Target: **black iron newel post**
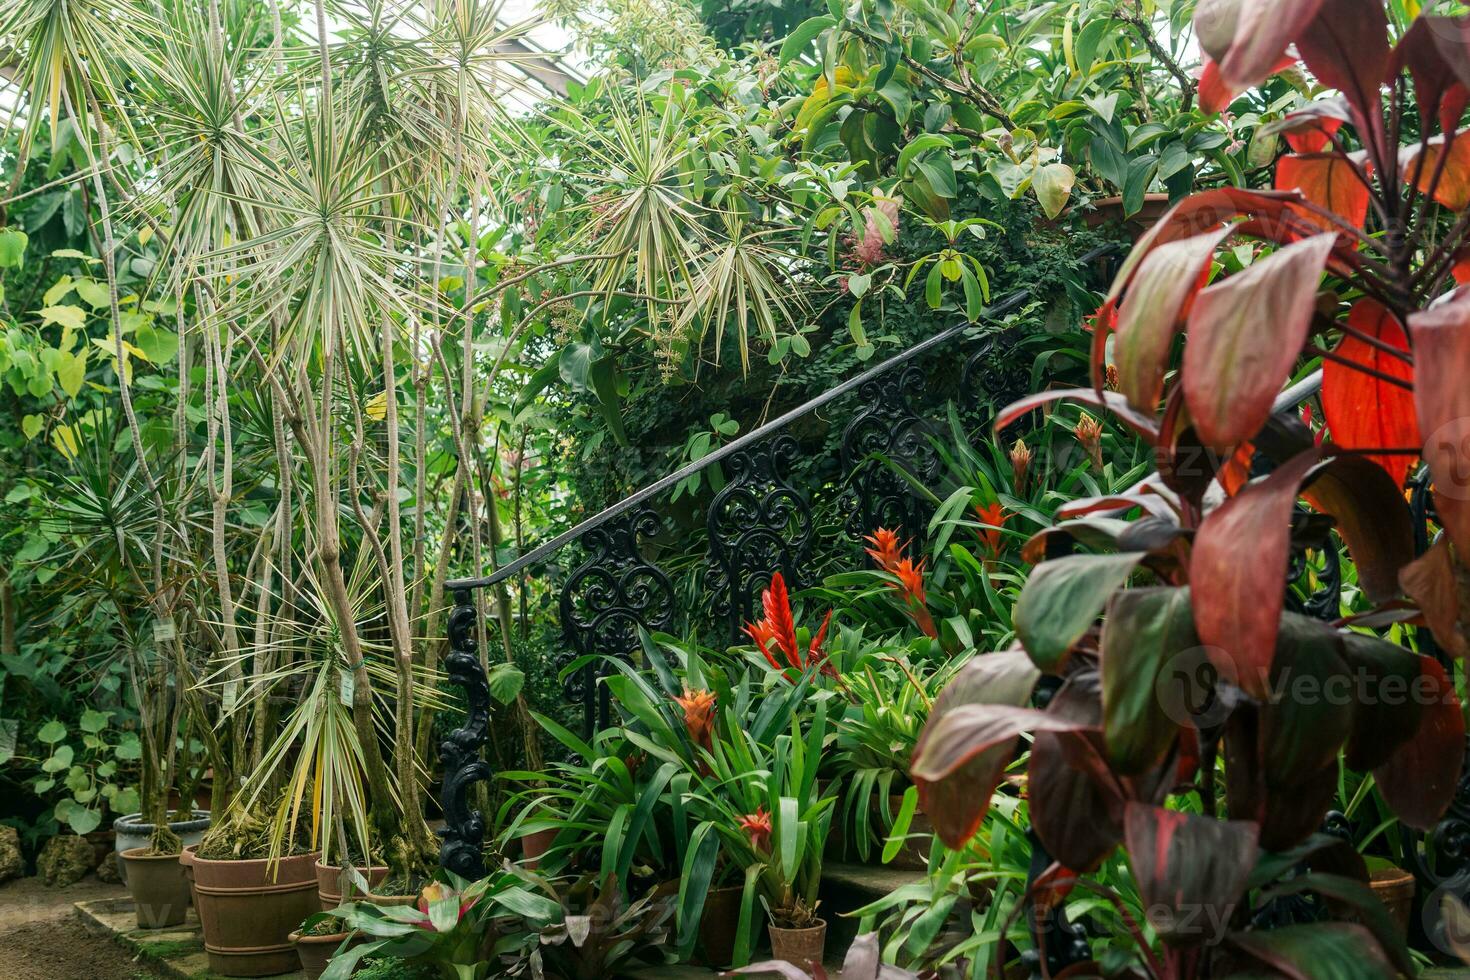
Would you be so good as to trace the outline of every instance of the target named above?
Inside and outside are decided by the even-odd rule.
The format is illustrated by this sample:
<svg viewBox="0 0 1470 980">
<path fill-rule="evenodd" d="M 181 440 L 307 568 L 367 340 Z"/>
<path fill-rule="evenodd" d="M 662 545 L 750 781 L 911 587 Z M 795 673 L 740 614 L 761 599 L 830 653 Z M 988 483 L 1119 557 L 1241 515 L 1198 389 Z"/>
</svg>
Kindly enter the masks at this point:
<svg viewBox="0 0 1470 980">
<path fill-rule="evenodd" d="M 444 661 L 449 681 L 463 688 L 467 699 L 467 711 L 464 724 L 451 732 L 440 745 L 444 775 L 440 799 L 447 826 L 438 832 L 442 838 L 440 862 L 444 868 L 468 880 L 477 880 L 487 875 L 482 852 L 486 822 L 480 811 L 469 807 L 468 794 L 470 786 L 491 776 L 490 766 L 480 756 L 488 737 L 490 718 L 490 695 L 487 677 L 478 656 L 476 636 L 477 615 L 470 590 L 455 590 L 455 606 L 448 620 L 449 653 Z"/>
</svg>

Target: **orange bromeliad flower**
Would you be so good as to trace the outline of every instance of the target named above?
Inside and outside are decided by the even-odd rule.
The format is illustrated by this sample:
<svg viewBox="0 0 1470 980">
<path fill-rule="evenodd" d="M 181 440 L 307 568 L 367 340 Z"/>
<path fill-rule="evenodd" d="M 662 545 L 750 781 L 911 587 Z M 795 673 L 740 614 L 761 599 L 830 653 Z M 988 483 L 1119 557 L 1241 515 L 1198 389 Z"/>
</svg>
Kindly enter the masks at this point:
<svg viewBox="0 0 1470 980">
<path fill-rule="evenodd" d="M 894 576 L 899 580 L 892 585 L 902 596 L 908 609 L 916 624 L 929 638 L 937 638 L 937 631 L 925 604 L 926 600 L 923 579 L 923 559 L 916 565 L 903 555 L 908 543 L 900 544 L 897 532 L 880 527 L 871 535 L 864 537 L 872 546 L 865 550 L 882 570 Z"/>
<path fill-rule="evenodd" d="M 750 837 L 752 847 L 757 851 L 769 851 L 770 840 L 773 830 L 771 815 L 763 806 L 759 806 L 755 813 L 746 815 L 739 818 L 739 828 Z"/>
<path fill-rule="evenodd" d="M 973 510 L 981 523 L 989 526 L 985 528 L 977 529 L 977 533 L 992 557 L 999 555 L 1002 535 L 1001 531 L 1010 516 L 998 501 L 983 507 L 976 505 Z"/>
<path fill-rule="evenodd" d="M 937 638 L 938 634 L 931 615 L 927 610 L 923 576 L 923 559 L 916 566 L 909 558 L 904 558 L 888 570 L 897 577 L 898 581 L 895 586 L 902 596 L 915 622 L 924 633 L 932 639 Z"/>
<path fill-rule="evenodd" d="M 716 695 L 703 689 L 692 691 L 685 687 L 683 696 L 676 696 L 672 699 L 684 710 L 684 721 L 690 737 L 695 744 L 706 749 L 712 749 L 712 737 L 715 717 Z"/>
<path fill-rule="evenodd" d="M 901 560 L 906 545 L 900 543 L 898 532 L 881 527 L 863 539 L 872 546 L 865 549 L 866 552 L 881 569 L 889 570 Z"/>
<path fill-rule="evenodd" d="M 745 631 L 772 667 L 784 672 L 789 669 L 804 671 L 812 666 L 817 666 L 822 674 L 835 678 L 837 674 L 822 648 L 832 616 L 830 609 L 804 654 L 799 648 L 788 592 L 782 575 L 779 571 L 773 574 L 770 587 L 762 591 L 763 620 L 746 624 Z M 785 662 L 780 661 L 772 651 L 773 646 Z"/>
</svg>

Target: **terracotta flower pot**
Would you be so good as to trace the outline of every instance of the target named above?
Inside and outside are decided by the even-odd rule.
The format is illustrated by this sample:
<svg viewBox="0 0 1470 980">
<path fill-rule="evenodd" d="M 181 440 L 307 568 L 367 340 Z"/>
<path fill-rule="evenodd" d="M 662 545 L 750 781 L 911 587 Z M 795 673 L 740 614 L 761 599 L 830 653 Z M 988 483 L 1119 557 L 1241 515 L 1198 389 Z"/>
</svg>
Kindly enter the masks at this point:
<svg viewBox="0 0 1470 980">
<path fill-rule="evenodd" d="M 348 936 L 347 932 L 327 935 L 305 935 L 293 931 L 289 937 L 295 948 L 302 970 L 307 980 L 318 980 L 343 942 Z"/>
<path fill-rule="evenodd" d="M 259 977 L 294 971 L 299 963 L 290 935 L 306 917 L 319 911 L 315 867 L 317 852 L 278 860 L 210 860 L 193 853 L 189 859 L 193 869 L 196 903 L 211 971 L 229 977 Z"/>
<path fill-rule="evenodd" d="M 405 894 L 380 894 L 370 892 L 363 896 L 364 900 L 380 907 L 395 906 L 415 906 L 419 898 L 419 893 Z"/>
<path fill-rule="evenodd" d="M 785 929 L 769 923 L 768 928 L 772 949 L 773 959 L 786 961 L 811 972 L 813 967 L 820 964 L 823 960 L 827 922 L 819 918 L 816 925 L 799 929 Z"/>
<path fill-rule="evenodd" d="M 698 939 L 702 962 L 706 965 L 721 968 L 728 966 L 733 959 L 734 949 L 737 936 L 743 888 L 739 885 L 711 890 L 707 893 L 700 922 Z"/>
<path fill-rule="evenodd" d="M 315 866 L 318 896 L 322 911 L 329 911 L 338 907 L 343 901 L 340 880 L 343 867 L 334 865 L 324 865 L 318 862 Z M 389 868 L 385 866 L 372 866 L 366 869 L 361 868 L 357 869 L 369 883 L 369 890 L 380 883 L 388 876 Z"/>
<path fill-rule="evenodd" d="M 540 859 L 553 844 L 557 835 L 557 831 L 554 827 L 541 830 L 519 837 L 524 865 L 527 869 L 534 870 L 539 869 Z"/>
<path fill-rule="evenodd" d="M 135 848 L 122 852 L 120 856 L 123 865 L 129 869 L 128 886 L 135 903 L 137 924 L 140 929 L 153 929 L 177 926 L 184 923 L 190 901 L 190 888 L 177 854 L 149 855 L 146 848 Z"/>
<path fill-rule="evenodd" d="M 1416 882 L 1412 873 L 1397 867 L 1387 867 L 1371 873 L 1369 884 L 1374 894 L 1382 901 L 1401 936 L 1406 936 L 1415 890 Z"/>
</svg>

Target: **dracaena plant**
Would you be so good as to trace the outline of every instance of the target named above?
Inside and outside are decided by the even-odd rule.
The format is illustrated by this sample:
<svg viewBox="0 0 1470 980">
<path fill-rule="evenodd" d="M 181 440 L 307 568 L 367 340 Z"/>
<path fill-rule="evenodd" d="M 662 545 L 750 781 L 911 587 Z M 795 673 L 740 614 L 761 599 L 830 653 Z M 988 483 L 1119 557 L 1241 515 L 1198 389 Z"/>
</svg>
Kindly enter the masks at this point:
<svg viewBox="0 0 1470 980">
<path fill-rule="evenodd" d="M 1470 94 L 1470 20 L 1425 16 L 1394 26 L 1379 2 L 1223 0 L 1199 5 L 1196 25 L 1207 57 L 1201 96 L 1213 108 L 1297 61 L 1340 97 L 1313 104 L 1281 124 L 1295 152 L 1279 161 L 1275 191 L 1211 190 L 1182 200 L 1137 242 L 1094 321 L 1093 388 L 1031 396 L 1000 414 L 998 427 L 1059 396 L 1105 408 L 1154 447 L 1159 474 L 1125 493 L 1074 503 L 1027 547 L 1036 567 L 1014 611 L 1019 648 L 975 660 L 940 700 L 916 751 L 911 775 L 942 837 L 953 846 L 972 836 L 1022 733 L 1032 734 L 1027 793 L 1035 832 L 1058 865 L 1040 892 L 1049 900 L 1123 844 L 1162 951 L 1140 941 L 1143 970 L 1157 977 L 1189 977 L 1262 967 L 1293 976 L 1388 977 L 1413 970 L 1374 918 L 1268 931 L 1251 928 L 1252 909 L 1279 891 L 1280 854 L 1299 860 L 1333 799 L 1340 763 L 1373 775 L 1383 800 L 1405 826 L 1432 831 L 1450 803 L 1464 759 L 1465 723 L 1452 680 L 1439 660 L 1380 638 L 1368 626 L 1388 619 L 1427 626 L 1447 654 L 1462 656 L 1467 613 L 1461 602 L 1470 545 L 1469 433 L 1470 292 L 1452 285 L 1470 227 L 1470 143 L 1458 128 Z M 1321 541 L 1323 525 L 1333 526 L 1355 561 L 1359 587 L 1382 617 L 1329 623 L 1286 611 L 1285 580 L 1292 549 Z M 1319 443 L 1291 412 L 1274 414 L 1282 386 L 1320 358 L 1326 435 Z M 1302 887 L 1360 905 L 1363 865 L 1318 847 Z M 1403 484 L 1423 459 L 1442 533 L 1418 559 Z M 1064 679 L 1044 711 L 1025 706 L 1041 672 Z M 1180 928 L 1203 908 L 1221 928 Z"/>
</svg>

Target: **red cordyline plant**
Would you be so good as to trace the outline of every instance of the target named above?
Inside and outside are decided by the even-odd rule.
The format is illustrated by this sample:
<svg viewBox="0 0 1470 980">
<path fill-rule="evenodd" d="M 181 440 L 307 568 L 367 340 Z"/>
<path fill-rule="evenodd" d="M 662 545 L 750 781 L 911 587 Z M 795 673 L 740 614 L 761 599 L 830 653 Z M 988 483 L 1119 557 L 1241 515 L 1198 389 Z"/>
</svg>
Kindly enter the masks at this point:
<svg viewBox="0 0 1470 980">
<path fill-rule="evenodd" d="M 1439 661 L 1379 638 L 1365 624 L 1397 622 L 1429 627 L 1442 649 L 1459 658 L 1467 646 L 1470 537 L 1470 288 L 1455 288 L 1470 231 L 1470 135 L 1458 129 L 1470 94 L 1470 20 L 1422 16 L 1397 33 L 1375 0 L 1200 0 L 1195 25 L 1207 59 L 1200 95 L 1214 107 L 1297 61 L 1340 96 L 1314 103 L 1278 125 L 1294 152 L 1279 161 L 1275 191 L 1210 190 L 1182 200 L 1136 243 L 1094 321 L 1093 388 L 1035 395 L 1003 411 L 998 428 L 1046 401 L 1065 396 L 1110 411 L 1156 448 L 1159 475 L 1118 497 L 1077 502 L 1024 549 L 1036 566 L 1014 612 L 1019 648 L 975 659 L 937 702 L 911 765 L 922 803 L 946 843 L 956 847 L 974 834 L 1023 734 L 1033 735 L 1026 788 L 1035 832 L 1057 864 L 1046 878 L 1049 898 L 1123 844 L 1161 950 L 1144 947 L 1129 974 L 1165 978 L 1251 976 L 1386 978 L 1415 971 L 1366 887 L 1362 858 L 1314 833 L 1334 798 L 1339 762 L 1374 775 L 1379 793 L 1406 826 L 1431 831 L 1450 804 L 1464 757 L 1465 721 L 1453 685 Z M 1381 608 L 1370 619 L 1330 624 L 1285 611 L 1285 578 L 1293 545 L 1329 521 L 1354 557 L 1360 590 Z M 1251 927 L 1253 912 L 1274 896 L 1316 890 L 1353 920 L 1263 930 Z M 1322 358 L 1325 436 L 1319 444 L 1294 411 L 1273 416 L 1273 401 L 1301 364 Z M 1432 478 L 1441 538 L 1418 559 L 1403 483 L 1422 461 Z M 1044 711 L 1026 706 L 1042 671 L 1065 679 Z M 1215 260 L 1225 246 L 1251 253 L 1244 267 Z M 1308 873 L 1283 881 L 1282 869 L 1306 866 Z M 1192 800 L 1188 814 L 1166 804 Z"/>
<path fill-rule="evenodd" d="M 802 672 L 814 666 L 825 676 L 838 679 L 836 668 L 829 660 L 823 648 L 832 615 L 830 609 L 820 627 L 812 637 L 805 652 L 800 648 L 788 592 L 782 573 L 778 571 L 773 574 L 770 586 L 762 591 L 763 618 L 744 627 L 756 647 L 773 668 L 783 672 L 788 680 L 793 680 L 788 671 Z"/>
</svg>

